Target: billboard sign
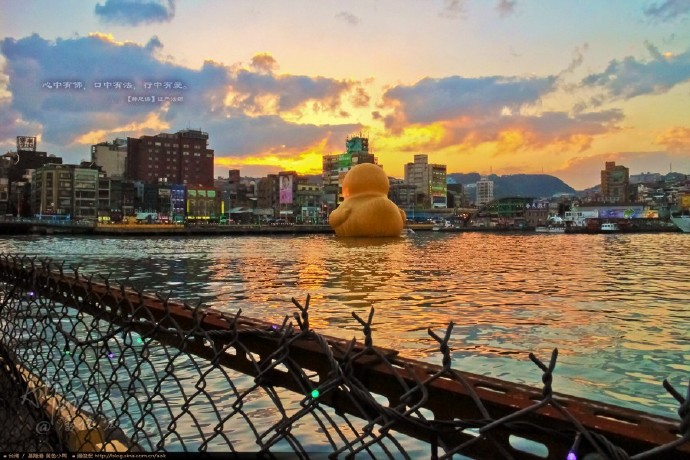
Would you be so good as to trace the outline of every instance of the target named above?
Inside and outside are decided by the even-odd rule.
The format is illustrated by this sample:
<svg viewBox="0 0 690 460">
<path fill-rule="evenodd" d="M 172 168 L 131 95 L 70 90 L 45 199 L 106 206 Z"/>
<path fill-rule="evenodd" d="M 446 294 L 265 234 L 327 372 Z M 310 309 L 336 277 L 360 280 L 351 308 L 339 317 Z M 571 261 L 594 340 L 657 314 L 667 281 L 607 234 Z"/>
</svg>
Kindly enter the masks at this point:
<svg viewBox="0 0 690 460">
<path fill-rule="evenodd" d="M 290 175 L 281 175 L 279 185 L 279 204 L 290 204 L 293 202 L 292 189 L 293 191 L 292 182 L 293 177 Z"/>
<path fill-rule="evenodd" d="M 22 136 L 17 136 L 17 151 L 36 151 L 36 137 Z"/>
</svg>

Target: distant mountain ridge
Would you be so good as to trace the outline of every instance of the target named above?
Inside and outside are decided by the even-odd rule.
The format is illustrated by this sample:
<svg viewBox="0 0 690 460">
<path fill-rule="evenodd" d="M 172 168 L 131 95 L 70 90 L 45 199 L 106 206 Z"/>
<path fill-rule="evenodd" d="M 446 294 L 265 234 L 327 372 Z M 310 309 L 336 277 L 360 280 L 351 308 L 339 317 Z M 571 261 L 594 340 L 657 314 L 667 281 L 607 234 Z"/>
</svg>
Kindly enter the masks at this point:
<svg viewBox="0 0 690 460">
<path fill-rule="evenodd" d="M 494 198 L 501 198 L 513 196 L 532 197 L 537 198 L 546 197 L 550 197 L 557 194 L 577 194 L 576 190 L 571 187 L 555 176 L 544 174 L 520 174 L 500 176 L 493 174 L 487 177 L 494 182 Z M 448 183 L 457 183 L 465 185 L 474 185 L 482 177 L 477 173 L 452 173 L 447 175 L 447 179 Z"/>
<path fill-rule="evenodd" d="M 500 176 L 493 174 L 488 177 L 494 181 L 494 198 L 502 198 L 512 196 L 532 197 L 537 198 L 546 197 L 550 197 L 556 194 L 564 193 L 575 194 L 576 190 L 566 184 L 560 179 L 554 176 L 543 174 L 520 174 Z M 452 173 L 447 175 L 447 182 L 450 183 L 460 184 L 473 186 L 481 177 L 479 173 Z M 322 175 L 307 175 L 306 177 L 313 183 L 321 183 Z"/>
</svg>

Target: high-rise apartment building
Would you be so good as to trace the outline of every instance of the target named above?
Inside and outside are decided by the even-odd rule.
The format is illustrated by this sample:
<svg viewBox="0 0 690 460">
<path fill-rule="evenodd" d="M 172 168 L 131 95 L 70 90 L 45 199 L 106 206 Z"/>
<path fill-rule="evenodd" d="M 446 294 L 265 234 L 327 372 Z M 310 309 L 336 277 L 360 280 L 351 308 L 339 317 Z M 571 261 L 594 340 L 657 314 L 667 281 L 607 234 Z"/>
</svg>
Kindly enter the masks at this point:
<svg viewBox="0 0 690 460">
<path fill-rule="evenodd" d="M 325 200 L 331 205 L 336 205 L 343 201 L 342 190 L 342 181 L 346 173 L 357 164 L 366 163 L 377 164 L 376 158 L 373 154 L 369 152 L 369 139 L 361 136 L 349 137 L 346 141 L 346 152 L 342 154 L 332 155 L 324 155 L 323 160 L 323 188 Z"/>
<path fill-rule="evenodd" d="M 213 173 L 214 151 L 208 148 L 208 133 L 197 130 L 186 129 L 173 134 L 161 133 L 155 136 L 144 136 L 140 138 L 127 138 L 127 150 L 126 175 L 129 180 L 138 180 L 147 183 L 155 183 L 164 182 L 192 186 L 202 185 L 212 187 L 214 183 Z"/>
<path fill-rule="evenodd" d="M 480 180 L 476 184 L 476 206 L 479 207 L 489 203 L 494 200 L 493 191 L 494 182 L 487 177 L 489 176 L 481 176 Z"/>
<path fill-rule="evenodd" d="M 603 199 L 608 202 L 615 203 L 624 203 L 628 201 L 627 197 L 629 186 L 629 169 L 621 165 L 616 165 L 615 162 L 605 162 L 605 169 L 601 171 L 601 190 Z"/>
<path fill-rule="evenodd" d="M 91 146 L 91 161 L 98 165 L 107 177 L 114 179 L 121 179 L 125 177 L 127 152 L 127 139 L 116 139 L 112 142 L 104 142 L 97 144 Z"/>
<path fill-rule="evenodd" d="M 404 180 L 406 184 L 415 186 L 418 194 L 422 194 L 422 202 L 424 208 L 447 208 L 446 165 L 438 164 L 429 164 L 427 154 L 419 154 L 414 156 L 414 162 L 405 164 L 405 173 Z"/>
</svg>

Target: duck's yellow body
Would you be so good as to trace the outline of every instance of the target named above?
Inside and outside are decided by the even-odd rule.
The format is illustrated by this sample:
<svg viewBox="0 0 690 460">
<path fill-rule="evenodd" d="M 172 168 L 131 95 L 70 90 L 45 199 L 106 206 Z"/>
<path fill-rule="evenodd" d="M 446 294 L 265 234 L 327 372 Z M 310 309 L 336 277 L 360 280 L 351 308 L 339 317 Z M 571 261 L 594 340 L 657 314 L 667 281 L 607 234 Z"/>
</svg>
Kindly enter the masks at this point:
<svg viewBox="0 0 690 460">
<path fill-rule="evenodd" d="M 337 236 L 352 237 L 385 237 L 400 236 L 405 222 L 405 213 L 387 197 L 389 186 L 388 178 L 381 167 L 373 164 L 361 164 L 352 168 L 346 175 L 342 183 L 344 200 L 337 209 L 332 212 L 329 218 L 329 224 L 334 229 Z"/>
</svg>

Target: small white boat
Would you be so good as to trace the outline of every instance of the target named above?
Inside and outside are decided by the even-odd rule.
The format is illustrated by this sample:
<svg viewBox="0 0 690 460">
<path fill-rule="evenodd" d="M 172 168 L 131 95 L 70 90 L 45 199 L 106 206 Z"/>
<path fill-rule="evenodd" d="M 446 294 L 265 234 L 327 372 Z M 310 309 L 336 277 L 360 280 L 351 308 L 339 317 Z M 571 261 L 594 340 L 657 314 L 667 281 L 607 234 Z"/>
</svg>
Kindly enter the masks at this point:
<svg viewBox="0 0 690 460">
<path fill-rule="evenodd" d="M 603 232 L 616 232 L 620 230 L 620 229 L 617 223 L 605 222 L 607 223 L 602 223 L 600 229 Z"/>
</svg>

